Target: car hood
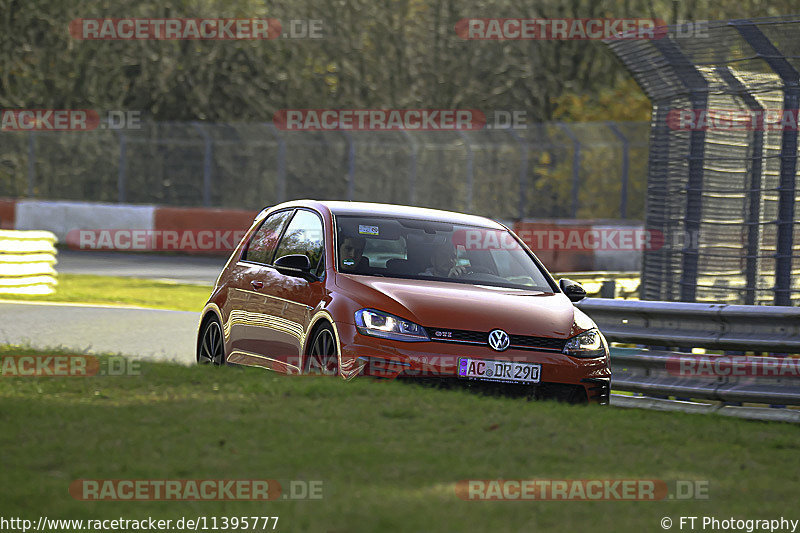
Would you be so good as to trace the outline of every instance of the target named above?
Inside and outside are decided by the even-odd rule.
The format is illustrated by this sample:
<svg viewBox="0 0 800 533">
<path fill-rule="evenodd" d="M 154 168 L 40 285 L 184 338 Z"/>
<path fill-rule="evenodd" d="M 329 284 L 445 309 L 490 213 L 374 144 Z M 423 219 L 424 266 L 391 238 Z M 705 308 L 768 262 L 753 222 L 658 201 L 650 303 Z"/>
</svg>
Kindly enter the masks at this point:
<svg viewBox="0 0 800 533">
<path fill-rule="evenodd" d="M 373 308 L 394 314 L 413 321 L 425 327 L 479 331 L 489 331 L 498 327 L 512 334 L 564 338 L 574 335 L 575 309 L 569 299 L 562 293 L 551 293 L 437 281 L 415 280 L 338 274 L 337 285 L 349 293 L 350 297 L 365 307 Z"/>
</svg>

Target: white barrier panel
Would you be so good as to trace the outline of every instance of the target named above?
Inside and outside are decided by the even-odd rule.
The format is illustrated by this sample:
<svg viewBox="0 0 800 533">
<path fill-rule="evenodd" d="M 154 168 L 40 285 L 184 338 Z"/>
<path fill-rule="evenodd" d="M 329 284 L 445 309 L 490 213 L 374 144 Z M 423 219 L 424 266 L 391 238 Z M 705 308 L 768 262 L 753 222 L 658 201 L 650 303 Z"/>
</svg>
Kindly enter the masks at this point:
<svg viewBox="0 0 800 533">
<path fill-rule="evenodd" d="M 15 228 L 19 230 L 28 230 L 43 229 L 53 232 L 60 241 L 65 242 L 68 233 L 73 230 L 86 230 L 99 229 L 150 230 L 154 229 L 155 207 L 151 205 L 110 204 L 79 202 L 27 200 L 18 200 L 15 209 Z"/>
<path fill-rule="evenodd" d="M 34 295 L 52 294 L 57 283 L 55 267 L 56 261 L 55 235 L 48 231 L 30 231 L 0 230 L 0 293 L 7 294 Z"/>
</svg>

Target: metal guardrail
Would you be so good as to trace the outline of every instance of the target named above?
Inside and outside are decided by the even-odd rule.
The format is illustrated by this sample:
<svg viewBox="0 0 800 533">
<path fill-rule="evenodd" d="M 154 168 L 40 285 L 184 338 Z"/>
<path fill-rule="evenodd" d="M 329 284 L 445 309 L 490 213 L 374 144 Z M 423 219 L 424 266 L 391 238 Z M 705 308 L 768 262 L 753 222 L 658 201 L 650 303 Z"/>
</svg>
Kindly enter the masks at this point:
<svg viewBox="0 0 800 533">
<path fill-rule="evenodd" d="M 640 350 L 636 349 L 612 348 L 612 389 L 640 393 L 652 396 L 674 396 L 679 398 L 711 400 L 732 403 L 752 403 L 778 405 L 800 405 L 800 376 L 794 374 L 796 363 L 778 358 L 725 358 Z M 682 375 L 681 360 L 686 361 L 692 358 L 690 368 L 702 375 Z M 739 376 L 733 366 L 738 364 L 742 373 L 754 373 L 758 375 Z"/>
<path fill-rule="evenodd" d="M 778 406 L 800 406 L 800 360 L 789 357 L 731 356 L 705 355 L 668 351 L 675 348 L 701 348 L 726 351 L 783 354 L 800 354 L 800 308 L 663 302 L 587 298 L 576 305 L 593 319 L 610 342 L 664 347 L 664 350 L 611 347 L 612 389 L 643 394 L 658 398 L 698 399 L 731 403 L 751 403 Z"/>
<path fill-rule="evenodd" d="M 800 308 L 784 306 L 756 306 L 624 300 L 593 298 L 587 298 L 576 305 L 593 318 L 608 340 L 612 342 L 654 345 L 668 347 L 700 348 L 779 353 L 800 353 Z"/>
<path fill-rule="evenodd" d="M 620 408 L 633 408 L 663 411 L 676 411 L 695 414 L 710 414 L 755 420 L 796 423 L 800 423 L 800 409 L 777 409 L 766 407 L 740 406 L 738 405 L 702 403 L 640 396 L 629 396 L 618 394 L 612 394 L 610 398 L 610 405 Z"/>
<path fill-rule="evenodd" d="M 0 230 L 0 293 L 4 294 L 35 295 L 53 294 L 57 281 L 54 266 L 57 262 L 55 245 L 56 236 L 48 231 L 24 231 Z"/>
</svg>

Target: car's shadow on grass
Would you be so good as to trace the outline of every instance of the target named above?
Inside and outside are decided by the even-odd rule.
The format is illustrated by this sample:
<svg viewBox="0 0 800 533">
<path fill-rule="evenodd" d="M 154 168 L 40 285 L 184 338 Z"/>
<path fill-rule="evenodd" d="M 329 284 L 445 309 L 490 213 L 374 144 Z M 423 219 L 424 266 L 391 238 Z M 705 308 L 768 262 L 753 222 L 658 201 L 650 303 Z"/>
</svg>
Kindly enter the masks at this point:
<svg viewBox="0 0 800 533">
<path fill-rule="evenodd" d="M 397 378 L 397 381 L 414 386 L 447 390 L 459 390 L 482 396 L 524 399 L 528 401 L 551 400 L 573 404 L 582 404 L 587 403 L 585 391 L 581 386 L 555 383 L 544 383 L 533 385 L 522 385 L 510 383 L 468 380 L 453 378 L 432 378 Z"/>
</svg>

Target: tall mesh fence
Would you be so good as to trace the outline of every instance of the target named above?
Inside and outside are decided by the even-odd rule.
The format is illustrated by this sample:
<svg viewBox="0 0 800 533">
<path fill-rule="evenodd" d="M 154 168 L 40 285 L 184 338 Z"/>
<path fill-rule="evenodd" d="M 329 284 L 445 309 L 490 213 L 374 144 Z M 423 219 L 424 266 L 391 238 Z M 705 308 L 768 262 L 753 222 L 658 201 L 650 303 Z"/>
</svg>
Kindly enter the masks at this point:
<svg viewBox="0 0 800 533">
<path fill-rule="evenodd" d="M 798 138 L 797 116 L 800 75 L 800 15 L 773 18 L 710 22 L 701 29 L 690 25 L 671 26 L 662 39 L 607 41 L 608 45 L 620 58 L 653 102 L 645 223 L 648 230 L 664 233 L 664 246 L 644 252 L 641 291 L 641 299 L 787 305 L 800 304 L 800 239 L 795 218 Z"/>
<path fill-rule="evenodd" d="M 648 124 L 643 122 L 615 123 L 545 123 L 512 130 L 489 129 L 466 132 L 310 132 L 288 132 L 269 123 L 247 124 L 143 122 L 138 129 L 113 130 L 104 128 L 83 132 L 0 132 L 0 196 L 254 209 L 297 198 L 345 199 L 414 205 L 467 212 L 507 220 L 532 217 L 559 218 L 643 218 Z"/>
</svg>

